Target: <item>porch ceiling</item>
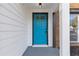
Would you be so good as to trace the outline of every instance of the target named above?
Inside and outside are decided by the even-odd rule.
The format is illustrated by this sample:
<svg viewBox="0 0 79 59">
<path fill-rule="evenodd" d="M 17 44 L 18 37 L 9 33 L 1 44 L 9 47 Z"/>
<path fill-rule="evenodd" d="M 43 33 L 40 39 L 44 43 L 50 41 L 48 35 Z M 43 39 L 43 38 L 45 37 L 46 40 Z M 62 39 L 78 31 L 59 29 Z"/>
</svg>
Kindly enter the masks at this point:
<svg viewBox="0 0 79 59">
<path fill-rule="evenodd" d="M 39 3 L 23 3 L 22 5 L 27 8 L 38 9 L 50 9 L 54 10 L 58 9 L 59 3 L 42 3 L 42 7 L 39 6 Z"/>
</svg>

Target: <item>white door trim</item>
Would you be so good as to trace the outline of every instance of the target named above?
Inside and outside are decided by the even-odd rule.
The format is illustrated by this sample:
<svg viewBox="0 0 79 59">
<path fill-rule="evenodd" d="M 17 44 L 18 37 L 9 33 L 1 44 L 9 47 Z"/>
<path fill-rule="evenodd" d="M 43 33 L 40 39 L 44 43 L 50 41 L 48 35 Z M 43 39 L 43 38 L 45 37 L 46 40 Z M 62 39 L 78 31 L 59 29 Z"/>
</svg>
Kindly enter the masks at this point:
<svg viewBox="0 0 79 59">
<path fill-rule="evenodd" d="M 50 10 L 45 11 L 48 12 L 48 45 L 46 46 L 53 47 L 53 19 L 52 12 L 53 14 L 52 9 L 48 9 Z M 33 41 L 32 34 L 33 36 L 32 28 L 31 26 L 31 32 L 32 36 L 31 34 L 31 41 L 29 41 L 29 46 L 34 46 L 32 43 L 33 42 L 32 39 Z M 39 11 L 35 9 L 35 12 L 39 12 Z M 46 12 L 41 10 L 40 10 L 40 12 Z M 32 18 L 31 22 L 33 20 Z M 43 44 L 42 48 L 44 46 Z M 46 10 L 46 9 L 45 8 L 45 10 Z M 33 12 L 32 11 L 32 13 L 33 13 Z M 32 25 L 32 22 L 31 23 Z M 39 46 L 38 45 L 38 47 L 39 47 Z M 31 42 L 31 43 L 30 43 L 30 42 Z"/>
<path fill-rule="evenodd" d="M 48 47 L 48 45 L 32 45 L 32 47 Z"/>
</svg>

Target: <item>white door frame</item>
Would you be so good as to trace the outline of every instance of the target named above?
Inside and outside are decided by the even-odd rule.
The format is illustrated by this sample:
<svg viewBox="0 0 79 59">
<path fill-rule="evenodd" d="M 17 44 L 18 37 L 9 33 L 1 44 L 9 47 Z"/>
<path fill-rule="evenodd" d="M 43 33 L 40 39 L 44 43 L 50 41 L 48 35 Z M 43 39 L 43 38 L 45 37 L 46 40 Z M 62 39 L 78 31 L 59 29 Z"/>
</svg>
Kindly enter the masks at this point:
<svg viewBox="0 0 79 59">
<path fill-rule="evenodd" d="M 47 37 L 47 42 L 48 42 L 48 44 L 45 45 L 34 45 L 32 44 L 32 47 L 48 47 L 49 44 L 49 41 L 48 40 L 50 39 Z M 33 13 L 46 13 L 48 15 L 48 12 L 34 12 L 32 13 L 33 14 Z M 33 28 L 34 26 L 32 27 L 32 34 L 35 34 L 33 33 Z M 48 20 L 49 18 L 47 17 L 47 22 L 48 22 Z M 47 23 L 47 28 L 48 28 L 48 25 L 49 23 Z M 32 19 L 32 24 L 34 20 Z M 32 37 L 32 40 L 33 40 L 33 37 Z M 32 41 L 33 44 L 33 41 Z M 48 29 L 47 30 L 48 31 Z M 32 17 L 33 17 L 33 16 Z M 48 35 L 48 34 L 47 34 Z M 33 36 L 33 35 L 32 36 Z"/>
<path fill-rule="evenodd" d="M 48 12 L 48 45 L 32 45 L 32 38 L 31 41 L 31 45 L 29 46 L 36 47 L 53 47 L 53 19 L 52 12 L 53 14 L 52 9 L 47 9 L 43 10 L 43 9 L 38 10 L 36 9 L 31 13 L 36 12 L 34 13 L 39 12 Z M 32 33 L 33 35 L 33 32 Z"/>
</svg>

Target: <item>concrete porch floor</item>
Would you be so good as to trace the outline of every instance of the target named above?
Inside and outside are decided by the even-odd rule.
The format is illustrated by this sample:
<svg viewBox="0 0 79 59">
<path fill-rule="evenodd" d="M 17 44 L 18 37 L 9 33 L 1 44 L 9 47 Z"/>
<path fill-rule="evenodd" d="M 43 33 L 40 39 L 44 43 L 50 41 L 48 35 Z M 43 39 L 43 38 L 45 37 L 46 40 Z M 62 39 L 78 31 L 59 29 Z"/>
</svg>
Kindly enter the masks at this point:
<svg viewBox="0 0 79 59">
<path fill-rule="evenodd" d="M 59 49 L 58 48 L 46 47 L 28 47 L 26 51 L 24 52 L 23 56 L 59 56 Z"/>
</svg>

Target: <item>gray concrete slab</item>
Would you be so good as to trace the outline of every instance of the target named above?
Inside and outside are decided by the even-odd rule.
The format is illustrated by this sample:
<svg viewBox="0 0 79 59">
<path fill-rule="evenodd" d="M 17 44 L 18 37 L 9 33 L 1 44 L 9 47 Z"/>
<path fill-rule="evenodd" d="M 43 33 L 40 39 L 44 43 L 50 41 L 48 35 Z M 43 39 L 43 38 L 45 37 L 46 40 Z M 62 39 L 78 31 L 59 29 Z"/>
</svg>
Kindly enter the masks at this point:
<svg viewBox="0 0 79 59">
<path fill-rule="evenodd" d="M 59 56 L 59 49 L 58 48 L 46 47 L 28 47 L 26 51 L 24 52 L 23 56 Z"/>
</svg>

